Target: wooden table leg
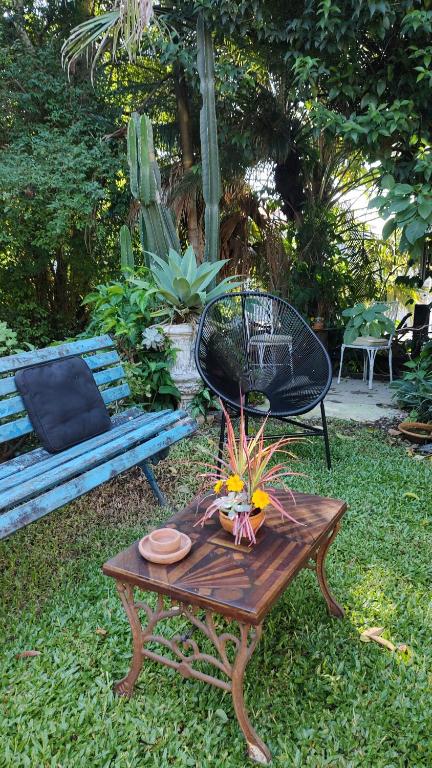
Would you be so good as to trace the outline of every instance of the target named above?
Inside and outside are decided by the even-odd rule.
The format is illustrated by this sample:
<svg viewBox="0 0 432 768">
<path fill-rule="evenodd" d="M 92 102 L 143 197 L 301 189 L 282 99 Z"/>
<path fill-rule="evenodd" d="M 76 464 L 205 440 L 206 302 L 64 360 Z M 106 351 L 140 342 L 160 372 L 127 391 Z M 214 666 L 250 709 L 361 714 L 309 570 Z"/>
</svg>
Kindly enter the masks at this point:
<svg viewBox="0 0 432 768">
<path fill-rule="evenodd" d="M 330 614 L 339 618 L 343 618 L 344 614 L 344 609 L 337 603 L 330 590 L 327 581 L 325 570 L 325 559 L 327 555 L 329 547 L 334 540 L 340 528 L 340 524 L 338 521 L 330 534 L 320 546 L 315 556 L 316 566 L 316 572 L 320 588 L 329 610 Z"/>
<path fill-rule="evenodd" d="M 252 726 L 248 717 L 245 707 L 243 692 L 243 685 L 244 675 L 247 664 L 253 653 L 262 633 L 262 625 L 257 626 L 252 628 L 252 636 L 249 643 L 249 637 L 251 629 L 250 625 L 240 624 L 240 642 L 237 652 L 232 671 L 232 695 L 233 703 L 238 722 L 247 742 L 247 749 L 249 757 L 254 761 L 260 764 L 266 765 L 270 764 L 272 758 L 269 749 L 256 732 Z"/>
</svg>

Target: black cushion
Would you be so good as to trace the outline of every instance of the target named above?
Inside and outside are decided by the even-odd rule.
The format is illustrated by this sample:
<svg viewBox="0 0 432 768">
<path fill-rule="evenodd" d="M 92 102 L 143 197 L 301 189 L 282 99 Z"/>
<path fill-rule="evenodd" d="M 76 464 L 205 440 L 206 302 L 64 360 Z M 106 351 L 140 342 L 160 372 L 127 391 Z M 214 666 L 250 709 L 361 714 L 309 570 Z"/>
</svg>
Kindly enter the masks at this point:
<svg viewBox="0 0 432 768">
<path fill-rule="evenodd" d="M 110 417 L 92 374 L 86 362 L 80 357 L 72 356 L 24 368 L 15 374 L 16 386 L 22 397 L 35 431 L 45 449 L 51 453 L 56 453 L 108 430 L 112 427 Z"/>
</svg>

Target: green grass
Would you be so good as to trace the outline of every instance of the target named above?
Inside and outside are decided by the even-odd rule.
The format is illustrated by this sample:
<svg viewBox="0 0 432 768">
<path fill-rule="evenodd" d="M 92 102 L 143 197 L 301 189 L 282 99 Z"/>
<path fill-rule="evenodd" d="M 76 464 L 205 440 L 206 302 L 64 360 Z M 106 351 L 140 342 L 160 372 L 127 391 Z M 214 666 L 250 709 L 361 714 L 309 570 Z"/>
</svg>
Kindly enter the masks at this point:
<svg viewBox="0 0 432 768">
<path fill-rule="evenodd" d="M 379 432 L 332 426 L 333 470 L 330 474 L 324 467 L 321 441 L 312 441 L 295 448 L 306 476 L 292 479 L 295 488 L 346 499 L 351 507 L 328 559 L 329 582 L 347 611 L 343 621 L 329 618 L 312 572 L 303 572 L 270 612 L 263 637 L 246 673 L 246 699 L 251 719 L 273 752 L 275 766 L 351 768 L 430 768 L 432 764 L 431 531 L 431 461 L 411 459 L 402 448 L 389 445 Z M 153 507 L 145 483 L 136 470 L 0 543 L 1 595 L 0 622 L 0 768 L 129 768 L 154 767 L 243 768 L 248 762 L 228 694 L 195 681 L 184 681 L 171 670 L 147 662 L 132 700 L 116 699 L 111 684 L 127 671 L 131 652 L 129 629 L 112 582 L 100 573 L 102 563 L 164 516 L 161 510 Z M 196 471 L 190 462 L 195 457 L 198 438 L 178 446 L 157 472 L 173 504 L 184 504 L 196 488 Z M 363 628 L 384 625 L 387 639 L 408 645 L 408 651 L 393 654 L 374 644 L 363 644 L 358 637 Z M 39 657 L 19 659 L 15 655 L 30 648 L 42 652 Z M 95 632 L 99 626 L 107 630 L 106 636 Z"/>
</svg>

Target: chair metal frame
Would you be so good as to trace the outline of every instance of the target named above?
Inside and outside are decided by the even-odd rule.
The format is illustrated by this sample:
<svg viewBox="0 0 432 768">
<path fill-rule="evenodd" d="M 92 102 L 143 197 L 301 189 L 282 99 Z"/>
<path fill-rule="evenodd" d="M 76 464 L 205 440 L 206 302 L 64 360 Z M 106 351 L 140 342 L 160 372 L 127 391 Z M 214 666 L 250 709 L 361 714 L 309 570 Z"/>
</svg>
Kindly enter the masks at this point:
<svg viewBox="0 0 432 768">
<path fill-rule="evenodd" d="M 268 298 L 269 302 L 275 301 L 286 305 L 306 327 L 322 350 L 328 365 L 328 371 L 327 382 L 320 395 L 305 407 L 294 409 L 287 414 L 269 411 L 264 412 L 248 404 L 248 396 L 246 392 L 243 396 L 243 403 L 246 433 L 249 437 L 249 417 L 262 418 L 268 417 L 296 427 L 298 431 L 288 433 L 288 437 L 322 437 L 324 441 L 326 461 L 328 469 L 331 470 L 331 457 L 327 423 L 324 404 L 324 399 L 331 385 L 332 379 L 332 368 L 329 356 L 320 340 L 293 306 L 284 300 L 269 293 L 258 291 L 243 291 L 235 293 L 222 295 L 212 300 L 205 308 L 201 316 L 196 339 L 195 350 L 195 361 L 201 377 L 208 388 L 223 401 L 231 414 L 238 417 L 240 413 L 238 404 L 216 388 L 209 380 L 202 368 L 199 355 L 199 348 L 207 315 L 215 303 L 236 297 L 244 299 L 256 297 L 263 299 Z M 310 424 L 305 424 L 292 417 L 308 413 L 318 405 L 320 406 L 322 426 L 317 426 Z M 222 412 L 220 429 L 218 458 L 221 462 L 225 438 L 226 419 Z M 244 319 L 245 342 L 248 353 L 254 336 L 250 332 L 249 323 Z M 265 439 L 281 438 L 281 435 L 266 434 Z M 289 344 L 289 353 L 292 367 L 292 344 Z M 259 353 L 259 358 L 262 364 L 263 355 Z M 271 341 L 258 343 L 265 343 L 271 346 Z M 272 324 L 271 330 L 275 332 Z"/>
</svg>

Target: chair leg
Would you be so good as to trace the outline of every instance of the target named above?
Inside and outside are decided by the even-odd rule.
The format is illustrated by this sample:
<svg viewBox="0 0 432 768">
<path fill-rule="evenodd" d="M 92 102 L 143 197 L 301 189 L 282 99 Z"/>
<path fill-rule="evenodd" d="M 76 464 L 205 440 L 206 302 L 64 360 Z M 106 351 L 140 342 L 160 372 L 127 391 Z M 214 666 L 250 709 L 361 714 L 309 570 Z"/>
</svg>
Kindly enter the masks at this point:
<svg viewBox="0 0 432 768">
<path fill-rule="evenodd" d="M 248 437 L 249 427 L 249 417 L 248 413 L 244 410 L 244 421 L 245 433 L 246 437 Z M 248 394 L 246 391 L 244 398 L 244 404 L 245 408 L 247 407 L 248 403 Z"/>
<path fill-rule="evenodd" d="M 224 446 L 225 436 L 225 415 L 222 410 L 221 416 L 220 435 L 219 440 L 219 444 L 217 464 L 218 467 L 221 467 Z"/>
<path fill-rule="evenodd" d="M 390 382 L 391 384 L 393 380 L 392 361 L 392 349 L 390 345 L 389 350 L 389 370 Z"/>
<path fill-rule="evenodd" d="M 324 405 L 324 401 L 321 401 L 320 406 L 321 410 L 321 414 L 323 429 L 323 433 L 325 448 L 326 458 L 328 471 L 331 469 L 331 460 L 330 447 L 328 433 L 326 417 Z"/>
<path fill-rule="evenodd" d="M 142 470 L 151 489 L 160 506 L 164 507 L 167 506 L 167 502 L 165 498 L 158 485 L 152 469 L 150 467 L 148 461 L 144 461 L 139 465 Z"/>
<path fill-rule="evenodd" d="M 368 389 L 371 390 L 373 386 L 374 361 L 376 356 L 377 350 L 368 350 L 369 366 L 369 374 Z"/>
<path fill-rule="evenodd" d="M 337 381 L 338 385 L 340 382 L 341 378 L 342 366 L 345 347 L 342 343 L 341 349 L 340 364 L 339 369 L 339 373 Z"/>
</svg>

